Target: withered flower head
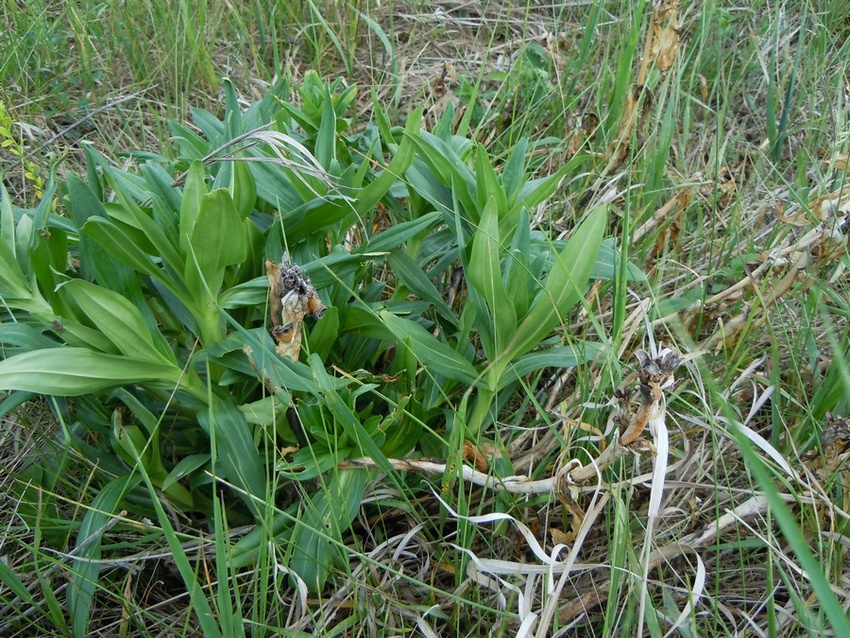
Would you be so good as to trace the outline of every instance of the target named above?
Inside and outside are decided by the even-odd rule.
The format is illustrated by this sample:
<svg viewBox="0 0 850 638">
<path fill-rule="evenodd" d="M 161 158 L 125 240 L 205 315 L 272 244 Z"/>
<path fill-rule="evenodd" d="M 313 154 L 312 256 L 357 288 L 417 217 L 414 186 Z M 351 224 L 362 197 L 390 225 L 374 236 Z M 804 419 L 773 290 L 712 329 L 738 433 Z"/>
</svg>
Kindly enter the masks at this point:
<svg viewBox="0 0 850 638">
<path fill-rule="evenodd" d="M 298 361 L 300 353 L 302 322 L 306 314 L 321 319 L 326 309 L 308 278 L 298 266 L 291 263 L 288 254 L 284 253 L 279 264 L 267 260 L 265 265 L 270 287 L 269 300 L 271 319 L 271 333 L 277 344 L 276 349 L 279 355 L 287 357 L 294 361 Z"/>
</svg>

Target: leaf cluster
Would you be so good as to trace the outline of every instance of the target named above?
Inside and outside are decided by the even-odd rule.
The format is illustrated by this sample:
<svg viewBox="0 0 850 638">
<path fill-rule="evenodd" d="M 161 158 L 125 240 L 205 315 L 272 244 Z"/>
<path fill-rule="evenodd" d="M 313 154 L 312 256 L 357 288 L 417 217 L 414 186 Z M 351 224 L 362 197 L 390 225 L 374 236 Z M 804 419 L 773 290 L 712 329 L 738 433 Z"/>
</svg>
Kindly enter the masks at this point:
<svg viewBox="0 0 850 638">
<path fill-rule="evenodd" d="M 0 344 L 0 389 L 8 392 L 0 409 L 5 414 L 35 395 L 49 395 L 70 445 L 97 464 L 101 487 L 97 503 L 80 531 L 74 624 L 84 627 L 98 574 L 84 567 L 99 551 L 98 518 L 130 499 L 143 514 L 159 515 L 162 500 L 183 513 L 212 518 L 221 506 L 230 521 L 266 521 L 277 541 L 290 547 L 289 566 L 313 588 L 320 590 L 334 565 L 346 564 L 338 548 L 359 508 L 368 480 L 367 470 L 336 470 L 341 461 L 367 455 L 389 472 L 388 458 L 409 455 L 459 455 L 463 439 L 494 431 L 498 412 L 526 376 L 545 367 L 575 366 L 594 358 L 601 346 L 556 336 L 581 305 L 591 277 L 613 277 L 615 250 L 603 238 L 607 210 L 595 209 L 564 243 L 532 230 L 534 214 L 575 166 L 535 179 L 526 163 L 528 143 L 521 140 L 501 166 L 470 140 L 451 132 L 448 117 L 431 133 L 420 129 L 421 112 L 411 112 L 404 127 L 394 126 L 376 102 L 374 121 L 358 124 L 350 113 L 356 88 L 308 74 L 301 88 L 282 82 L 243 112 L 233 85 L 224 81 L 225 117 L 195 108 L 192 126 L 171 122 L 174 156 L 140 152 L 127 167 L 86 146 L 87 175 L 49 183 L 38 207 L 17 208 L 3 190 L 0 205 Z M 280 359 L 268 333 L 266 259 L 278 261 L 285 250 L 310 278 L 327 310 L 323 319 L 307 326 L 303 362 Z M 258 537 L 250 536 L 235 547 L 237 564 L 249 562 L 257 551 Z M 64 214 L 52 212 L 53 193 L 59 193 Z"/>
</svg>

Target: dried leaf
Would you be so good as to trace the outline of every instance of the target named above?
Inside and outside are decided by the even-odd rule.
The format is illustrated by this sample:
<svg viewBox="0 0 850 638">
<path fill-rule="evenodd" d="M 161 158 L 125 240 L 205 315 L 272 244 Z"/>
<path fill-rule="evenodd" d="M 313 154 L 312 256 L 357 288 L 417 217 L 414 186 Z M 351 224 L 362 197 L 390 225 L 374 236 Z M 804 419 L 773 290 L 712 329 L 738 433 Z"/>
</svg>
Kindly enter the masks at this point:
<svg viewBox="0 0 850 638">
<path fill-rule="evenodd" d="M 486 457 L 478 447 L 470 441 L 466 440 L 463 445 L 462 456 L 463 460 L 471 462 L 479 472 L 488 472 L 488 461 Z"/>
<path fill-rule="evenodd" d="M 679 45 L 678 0 L 657 0 L 653 11 L 650 25 L 647 34 L 643 57 L 638 78 L 638 85 L 641 86 L 645 83 L 649 65 L 654 62 L 663 75 L 674 65 Z"/>
</svg>

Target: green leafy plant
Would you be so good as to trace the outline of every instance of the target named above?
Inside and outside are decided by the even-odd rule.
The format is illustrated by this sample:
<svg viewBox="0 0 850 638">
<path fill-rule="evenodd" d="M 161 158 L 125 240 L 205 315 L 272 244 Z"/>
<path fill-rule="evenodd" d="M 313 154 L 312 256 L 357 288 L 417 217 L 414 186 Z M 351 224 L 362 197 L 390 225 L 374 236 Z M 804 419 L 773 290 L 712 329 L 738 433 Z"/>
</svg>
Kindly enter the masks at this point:
<svg viewBox="0 0 850 638">
<path fill-rule="evenodd" d="M 263 534 L 289 547 L 289 565 L 311 588 L 321 589 L 333 568 L 346 565 L 342 541 L 358 510 L 369 478 L 365 470 L 337 470 L 339 462 L 367 455 L 389 473 L 388 458 L 412 453 L 457 454 L 460 441 L 440 435 L 448 414 L 466 424 L 454 436 L 475 436 L 491 424 L 501 397 L 541 367 L 578 365 L 596 355 L 599 345 L 574 342 L 534 352 L 579 306 L 590 277 L 613 274 L 613 247 L 602 240 L 607 211 L 593 211 L 565 244 L 531 231 L 530 213 L 554 192 L 573 164 L 547 178 L 531 179 L 525 161 L 527 142 L 519 143 L 499 173 L 485 151 L 443 129 L 437 136 L 420 131 L 420 112 L 411 113 L 405 128 L 391 127 L 387 115 L 375 104 L 376 121 L 356 130 L 349 114 L 355 88 L 307 74 L 295 107 L 285 81 L 242 113 L 233 86 L 225 80 L 225 118 L 195 109 L 194 128 L 171 124 L 176 159 L 146 153 L 135 168 L 121 169 L 87 145 L 88 178 L 70 177 L 58 187 L 68 216 L 14 207 L 4 190 L 0 207 L 0 292 L 2 302 L 0 388 L 10 391 L 1 408 L 7 412 L 34 394 L 52 395 L 70 445 L 97 462 L 103 478 L 100 495 L 77 538 L 80 558 L 72 618 L 75 634 L 85 634 L 97 572 L 86 565 L 101 549 L 92 539 L 105 514 L 129 498 L 166 525 L 160 499 L 178 510 L 222 521 L 260 522 L 259 532 L 234 545 L 232 560 L 237 569 L 255 558 Z M 328 309 L 321 321 L 309 326 L 301 363 L 279 358 L 266 328 L 268 283 L 262 267 L 266 259 L 278 260 L 285 250 L 311 280 Z M 464 303 L 448 303 L 435 284 L 459 267 L 465 272 Z M 300 484 L 297 502 L 284 486 Z"/>
</svg>

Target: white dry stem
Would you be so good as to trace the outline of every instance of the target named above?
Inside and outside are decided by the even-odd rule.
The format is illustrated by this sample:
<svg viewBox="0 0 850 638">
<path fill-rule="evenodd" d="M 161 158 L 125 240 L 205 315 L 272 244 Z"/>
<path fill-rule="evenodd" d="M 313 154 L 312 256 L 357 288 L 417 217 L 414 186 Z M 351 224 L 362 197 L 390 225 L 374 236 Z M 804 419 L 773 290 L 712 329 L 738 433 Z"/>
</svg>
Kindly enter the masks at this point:
<svg viewBox="0 0 850 638">
<path fill-rule="evenodd" d="M 580 571 L 608 567 L 601 564 L 584 564 L 576 561 L 586 536 L 593 527 L 597 517 L 603 511 L 609 497 L 606 492 L 597 491 L 585 517 L 572 548 L 564 561 L 559 559 L 559 555 L 568 548 L 563 544 L 556 544 L 547 555 L 530 529 L 522 522 L 508 514 L 498 513 L 474 516 L 464 516 L 455 511 L 434 491 L 434 495 L 453 518 L 478 525 L 508 520 L 524 538 L 535 557 L 540 561 L 539 565 L 479 558 L 471 550 L 453 545 L 458 550 L 470 557 L 471 561 L 468 570 L 469 580 L 494 591 L 498 595 L 499 603 L 503 609 L 507 604 L 502 589 L 513 592 L 516 596 L 523 635 L 546 636 L 558 604 L 561 593 L 569 577 Z M 534 599 L 533 588 L 527 586 L 525 591 L 503 579 L 501 575 L 523 575 L 527 577 L 544 576 L 544 598 L 547 602 L 538 620 L 538 615 L 532 608 Z M 530 633 L 536 625 L 538 632 Z M 556 584 L 554 579 L 556 575 L 560 576 Z"/>
<path fill-rule="evenodd" d="M 291 628 L 304 626 L 309 621 L 308 588 L 304 580 L 295 572 L 279 562 L 275 559 L 275 566 L 277 571 L 293 579 L 297 593 L 296 604 L 291 604 L 280 598 L 280 594 L 278 591 L 278 596 L 283 608 L 289 606 L 289 610 L 286 627 Z M 274 545 L 270 548 L 271 556 L 276 556 Z"/>
<path fill-rule="evenodd" d="M 584 544 L 585 538 L 595 524 L 597 518 L 603 510 L 609 498 L 609 492 L 596 492 L 584 518 L 572 548 L 565 563 L 564 569 L 557 583 L 554 587 L 541 614 L 540 624 L 534 638 L 547 638 L 555 613 L 560 607 L 560 598 L 569 576 L 574 573 L 576 565 L 576 559 Z"/>
<path fill-rule="evenodd" d="M 656 411 L 649 420 L 648 426 L 652 435 L 656 452 L 654 462 L 647 519 L 647 524 L 642 554 L 642 567 L 639 610 L 638 615 L 638 629 L 635 635 L 642 635 L 644 614 L 650 566 L 650 554 L 654 536 L 654 528 L 660 509 L 664 488 L 664 482 L 668 467 L 669 447 L 669 437 L 665 420 L 666 414 L 666 403 L 662 393 L 661 402 Z"/>
</svg>

